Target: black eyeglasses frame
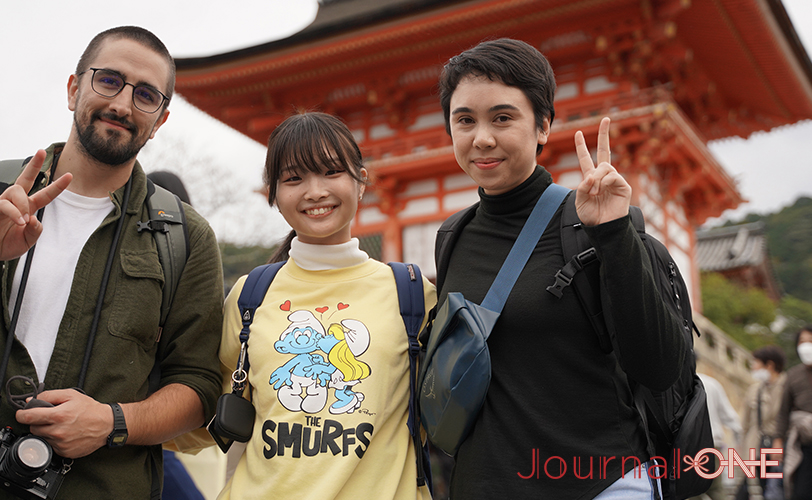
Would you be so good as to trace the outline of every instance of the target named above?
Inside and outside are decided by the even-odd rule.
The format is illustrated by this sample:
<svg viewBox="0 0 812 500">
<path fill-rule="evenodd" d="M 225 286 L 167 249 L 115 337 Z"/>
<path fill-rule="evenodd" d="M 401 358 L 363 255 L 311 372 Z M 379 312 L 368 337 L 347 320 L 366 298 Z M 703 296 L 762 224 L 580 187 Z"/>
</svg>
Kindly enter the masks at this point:
<svg viewBox="0 0 812 500">
<path fill-rule="evenodd" d="M 132 100 L 134 106 L 140 111 L 149 114 L 153 114 L 160 110 L 170 98 L 153 86 L 145 84 L 136 85 L 126 81 L 122 75 L 116 71 L 111 69 L 90 67 L 88 69 L 77 74 L 77 76 L 81 76 L 89 71 L 93 72 L 91 76 L 91 89 L 97 94 L 106 98 L 114 98 L 122 92 L 127 85 L 133 87 Z M 107 71 L 121 78 L 123 84 L 119 90 L 113 95 L 107 95 L 100 92 L 96 89 L 94 84 L 95 76 L 97 71 Z M 154 111 L 147 111 L 141 108 L 136 101 L 135 92 L 140 87 L 142 87 L 157 92 L 163 98 Z"/>
</svg>

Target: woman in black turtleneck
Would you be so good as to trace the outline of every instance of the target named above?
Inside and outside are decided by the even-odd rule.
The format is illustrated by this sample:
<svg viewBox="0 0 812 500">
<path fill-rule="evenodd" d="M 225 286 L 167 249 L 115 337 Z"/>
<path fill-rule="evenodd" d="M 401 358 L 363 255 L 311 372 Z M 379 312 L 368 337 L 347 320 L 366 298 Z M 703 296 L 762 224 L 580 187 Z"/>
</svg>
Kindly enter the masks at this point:
<svg viewBox="0 0 812 500">
<path fill-rule="evenodd" d="M 510 294 L 500 318 L 488 340 L 492 366 L 492 379 L 484 405 L 473 430 L 457 453 L 451 485 L 451 499 L 521 498 L 649 500 L 657 483 L 630 473 L 636 457 L 646 462 L 646 439 L 636 412 L 626 376 L 659 391 L 671 385 L 678 376 L 687 351 L 679 320 L 668 312 L 656 289 L 646 251 L 629 218 L 630 186 L 609 162 L 609 118 L 602 120 L 599 132 L 597 166 L 593 164 L 581 132 L 574 138 L 584 179 L 574 193 L 578 215 L 601 260 L 601 291 L 610 331 L 616 332 L 623 370 L 614 354 L 604 352 L 574 293 L 565 293 L 561 300 L 544 291 L 564 264 L 560 231 L 561 208 L 552 219 Z M 483 43 L 449 60 L 440 79 L 440 97 L 458 165 L 479 185 L 480 202 L 471 220 L 461 229 L 446 267 L 437 273 L 445 276 L 438 298 L 441 304 L 450 291 L 459 291 L 470 301 L 480 304 L 539 197 L 552 181 L 551 175 L 535 161 L 548 138 L 553 117 L 554 76 L 548 62 L 537 50 L 521 41 L 502 39 Z"/>
</svg>

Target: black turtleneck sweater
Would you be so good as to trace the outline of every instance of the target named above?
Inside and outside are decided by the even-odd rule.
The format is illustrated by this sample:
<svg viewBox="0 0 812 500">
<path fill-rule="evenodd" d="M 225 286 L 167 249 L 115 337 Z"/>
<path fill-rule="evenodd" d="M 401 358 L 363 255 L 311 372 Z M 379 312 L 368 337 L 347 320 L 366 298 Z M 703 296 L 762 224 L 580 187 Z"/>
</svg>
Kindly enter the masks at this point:
<svg viewBox="0 0 812 500">
<path fill-rule="evenodd" d="M 644 246 L 627 217 L 586 230 L 601 259 L 601 294 L 610 329 L 615 331 L 625 372 L 619 368 L 615 354 L 604 352 L 572 288 L 560 300 L 545 290 L 564 263 L 560 240 L 560 207 L 514 286 L 488 343 L 492 365 L 492 379 L 484 406 L 471 434 L 458 451 L 451 483 L 451 499 L 591 499 L 634 466 L 632 458 L 621 464 L 623 457 L 647 459 L 643 429 L 636 414 L 626 375 L 654 388 L 663 389 L 677 380 L 686 350 L 679 321 L 673 317 L 659 299 Z M 503 195 L 489 196 L 480 191 L 480 204 L 473 219 L 463 228 L 450 259 L 439 303 L 452 291 L 461 291 L 467 299 L 480 304 L 535 204 L 552 179 L 546 170 L 538 166 L 532 176 L 517 188 Z"/>
</svg>

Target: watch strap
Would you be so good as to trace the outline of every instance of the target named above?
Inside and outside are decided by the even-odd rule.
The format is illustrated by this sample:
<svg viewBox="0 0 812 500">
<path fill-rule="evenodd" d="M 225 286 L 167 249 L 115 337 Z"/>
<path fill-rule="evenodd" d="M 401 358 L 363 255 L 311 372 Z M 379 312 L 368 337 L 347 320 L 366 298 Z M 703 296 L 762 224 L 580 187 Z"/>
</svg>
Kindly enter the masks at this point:
<svg viewBox="0 0 812 500">
<path fill-rule="evenodd" d="M 114 427 L 112 432 L 108 435 L 107 442 L 107 446 L 110 448 L 117 448 L 122 446 L 126 443 L 128 435 L 126 423 L 123 410 L 119 403 L 108 403 L 113 412 L 114 420 Z"/>
</svg>

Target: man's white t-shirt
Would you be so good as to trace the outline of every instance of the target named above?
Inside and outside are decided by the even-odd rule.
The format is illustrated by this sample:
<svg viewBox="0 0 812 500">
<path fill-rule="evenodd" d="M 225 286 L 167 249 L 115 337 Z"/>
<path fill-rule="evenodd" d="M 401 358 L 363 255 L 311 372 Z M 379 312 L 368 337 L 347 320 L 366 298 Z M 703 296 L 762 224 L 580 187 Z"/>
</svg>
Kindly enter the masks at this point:
<svg viewBox="0 0 812 500">
<path fill-rule="evenodd" d="M 44 381 L 48 366 L 55 344 L 57 333 L 67 304 L 78 259 L 88 239 L 114 207 L 110 198 L 89 198 L 66 190 L 45 208 L 43 219 L 43 232 L 38 239 L 25 289 L 15 334 L 26 347 L 35 366 L 39 382 Z M 11 288 L 9 312 L 13 315 L 23 269 L 28 253 L 19 260 Z"/>
</svg>

